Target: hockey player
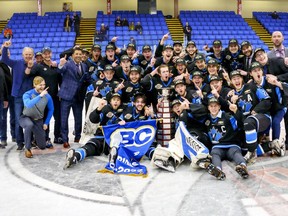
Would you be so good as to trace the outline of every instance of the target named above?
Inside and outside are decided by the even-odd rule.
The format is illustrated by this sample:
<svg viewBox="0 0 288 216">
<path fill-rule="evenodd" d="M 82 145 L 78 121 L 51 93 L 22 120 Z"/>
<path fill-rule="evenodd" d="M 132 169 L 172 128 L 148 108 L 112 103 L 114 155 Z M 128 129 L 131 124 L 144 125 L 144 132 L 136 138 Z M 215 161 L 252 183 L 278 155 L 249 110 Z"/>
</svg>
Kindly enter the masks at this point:
<svg viewBox="0 0 288 216">
<path fill-rule="evenodd" d="M 98 80 L 100 76 L 100 71 L 102 71 L 103 70 L 99 70 L 100 61 L 102 60 L 101 51 L 101 46 L 97 44 L 94 44 L 91 48 L 90 54 L 90 58 L 85 62 L 87 65 L 89 69 L 89 73 L 91 73 L 91 78 L 94 80 Z"/>
<path fill-rule="evenodd" d="M 186 46 L 186 53 L 187 53 L 185 57 L 184 58 L 184 59 L 189 65 L 194 63 L 195 57 L 197 55 L 198 51 L 196 44 L 194 41 L 188 41 L 187 45 Z"/>
<path fill-rule="evenodd" d="M 176 116 L 175 117 L 175 127 L 179 129 L 179 125 L 184 124 L 184 129 L 182 126 L 182 132 L 186 131 L 185 135 L 179 135 L 179 130 L 176 131 L 175 138 L 170 141 L 168 147 L 164 147 L 158 146 L 155 150 L 152 160 L 153 163 L 158 167 L 171 172 L 175 172 L 177 167 L 181 164 L 184 159 L 185 154 L 191 161 L 191 167 L 199 166 L 206 169 L 210 163 L 208 156 L 209 155 L 209 151 L 203 143 L 208 146 L 210 142 L 207 135 L 205 132 L 205 126 L 198 121 L 198 119 L 200 120 L 207 115 L 207 110 L 205 106 L 201 104 L 192 104 L 185 98 L 182 103 L 181 101 L 177 99 L 172 101 L 171 107 Z M 220 172 L 217 168 L 212 165 L 210 168 L 211 172 Z M 193 149 L 193 150 L 190 153 L 184 150 L 184 148 Z M 182 144 L 188 142 L 190 143 L 183 148 Z M 193 147 L 193 146 L 197 146 L 194 150 Z M 186 137 L 183 139 L 182 137 Z"/>
<path fill-rule="evenodd" d="M 120 117 L 122 113 L 125 108 L 121 103 L 121 98 L 120 94 L 116 93 L 112 93 L 110 92 L 107 96 L 109 103 L 107 105 L 107 101 L 103 99 L 100 101 L 98 106 L 90 115 L 90 121 L 93 123 L 100 123 L 100 126 L 103 125 L 115 124 L 123 122 L 123 121 Z M 107 155 L 110 150 L 108 146 L 109 145 L 105 145 L 103 134 L 99 127 L 96 132 L 95 137 L 91 138 L 85 145 L 81 147 L 76 149 L 70 148 L 66 154 L 66 159 L 64 169 L 68 168 L 72 165 L 83 160 L 87 157 L 92 156 L 100 156 L 103 152 Z M 109 156 L 109 160 L 114 160 L 116 156 L 116 152 L 113 150 Z"/>
<path fill-rule="evenodd" d="M 193 85 L 189 86 L 189 89 L 194 90 L 196 90 L 196 92 L 199 98 L 198 97 L 197 103 L 202 103 L 208 92 L 210 92 L 210 88 L 208 84 L 204 82 L 203 74 L 199 71 L 194 71 L 192 74 L 192 81 Z"/>
<path fill-rule="evenodd" d="M 253 79 L 255 84 L 265 89 L 271 98 L 272 105 L 270 111 L 272 119 L 272 141 L 269 145 L 269 146 L 272 150 L 272 154 L 273 153 L 279 156 L 284 156 L 285 154 L 285 144 L 279 140 L 280 136 L 280 130 L 281 132 L 280 124 L 281 122 L 284 118 L 284 116 L 287 111 L 286 98 L 282 96 L 284 94 L 282 90 L 278 87 L 267 82 L 266 78 L 263 74 L 262 66 L 257 62 L 252 62 L 250 69 L 250 74 Z"/>
<path fill-rule="evenodd" d="M 180 58 L 179 58 L 176 60 L 175 67 L 173 67 L 172 72 L 174 80 L 174 81 L 177 80 L 182 79 L 182 80 L 184 79 L 187 84 L 189 84 L 191 83 L 190 76 L 186 67 L 186 63 L 184 59 Z"/>
<path fill-rule="evenodd" d="M 128 75 L 130 70 L 131 64 L 131 63 L 130 59 L 128 55 L 122 55 L 120 59 L 120 66 L 117 66 L 115 69 L 115 78 L 119 80 L 122 80 L 127 81 L 128 79 Z"/>
<path fill-rule="evenodd" d="M 129 75 L 128 73 L 129 79 L 129 80 L 123 83 L 120 83 L 114 90 L 114 92 L 117 92 L 121 94 L 122 100 L 124 105 L 129 105 L 133 102 L 134 98 L 134 95 L 138 92 L 143 92 L 144 90 L 141 84 L 140 85 L 141 73 L 141 68 L 138 66 L 133 66 L 130 70 Z"/>
<path fill-rule="evenodd" d="M 214 97 L 218 100 L 221 106 L 221 109 L 226 112 L 230 112 L 228 100 L 227 102 L 227 96 L 231 90 L 232 89 L 224 86 L 223 87 L 223 82 L 221 78 L 219 76 L 215 75 L 212 75 L 210 79 L 210 86 L 211 90 L 207 95 L 204 100 L 204 104 L 208 104 L 208 99 Z"/>
<path fill-rule="evenodd" d="M 211 58 L 211 59 L 208 60 L 207 65 L 207 71 L 208 73 L 206 77 L 205 78 L 204 82 L 208 84 L 210 81 L 211 76 L 216 75 L 220 77 L 222 79 L 224 87 L 225 86 L 229 86 L 231 82 L 230 79 L 229 75 L 223 67 L 222 69 L 216 59 Z"/>
<path fill-rule="evenodd" d="M 230 100 L 233 104 L 237 104 L 239 111 L 241 111 L 245 120 L 243 128 L 245 132 L 246 142 L 248 151 L 244 158 L 246 159 L 247 163 L 254 163 L 257 157 L 256 150 L 258 144 L 257 141 L 257 137 L 258 133 L 262 133 L 266 131 L 270 125 L 271 119 L 270 113 L 271 101 L 269 96 L 267 92 L 261 87 L 259 87 L 253 82 L 246 84 L 245 83 L 240 71 L 232 71 L 230 74 L 231 83 L 232 83 L 234 87 L 234 91 L 232 92 L 232 96 Z"/>
<path fill-rule="evenodd" d="M 148 66 L 152 58 L 152 53 L 151 49 L 152 50 L 150 46 L 148 45 L 144 45 L 142 48 L 142 54 L 138 55 L 137 58 L 134 59 L 132 63 L 132 65 L 138 65 L 145 70 Z"/>
<path fill-rule="evenodd" d="M 222 170 L 222 165 L 221 160 L 228 159 L 229 161 L 233 161 L 237 164 L 235 169 L 238 174 L 243 178 L 248 178 L 249 174 L 248 173 L 246 164 L 245 160 L 242 155 L 241 149 L 241 145 L 238 125 L 242 118 L 242 113 L 237 109 L 237 105 L 231 103 L 229 109 L 234 113 L 235 116 L 231 116 L 230 114 L 226 113 L 220 109 L 221 107 L 219 101 L 215 97 L 211 97 L 208 102 L 208 109 L 210 113 L 208 118 L 205 123 L 208 129 L 208 134 L 210 139 L 212 143 L 212 149 L 211 153 L 213 165 L 223 172 L 218 173 L 214 172 L 209 172 L 208 168 L 208 173 L 215 176 L 219 180 L 224 180 L 226 177 L 225 173 Z"/>
<path fill-rule="evenodd" d="M 230 40 L 229 41 L 228 48 L 225 49 L 224 68 L 229 72 L 239 69 L 243 69 L 243 66 L 244 56 L 236 39 L 232 39 Z"/>
<path fill-rule="evenodd" d="M 195 67 L 193 68 L 188 68 L 189 73 L 193 73 L 195 71 L 199 71 L 201 72 L 203 77 L 205 77 L 207 73 L 207 66 L 205 60 L 205 56 L 202 54 L 197 54 L 195 58 Z"/>
</svg>

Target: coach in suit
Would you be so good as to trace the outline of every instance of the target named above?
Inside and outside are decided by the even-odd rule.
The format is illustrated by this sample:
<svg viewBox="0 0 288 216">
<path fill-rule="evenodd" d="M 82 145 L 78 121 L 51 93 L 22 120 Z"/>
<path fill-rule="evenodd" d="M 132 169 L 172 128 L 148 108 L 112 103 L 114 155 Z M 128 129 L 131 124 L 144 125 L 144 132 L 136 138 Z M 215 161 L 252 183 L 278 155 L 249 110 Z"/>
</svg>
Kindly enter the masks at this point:
<svg viewBox="0 0 288 216">
<path fill-rule="evenodd" d="M 92 82 L 86 65 L 81 62 L 82 56 L 82 51 L 80 47 L 75 47 L 72 53 L 71 60 L 66 61 L 66 56 L 60 59 L 59 69 L 62 76 L 62 83 L 58 95 L 61 99 L 61 128 L 62 138 L 64 143 L 63 145 L 65 149 L 70 147 L 69 143 L 68 134 L 68 120 L 70 111 L 72 107 L 74 117 L 75 129 L 75 137 L 74 142 L 79 142 L 81 137 L 82 125 L 82 112 L 85 95 L 87 86 Z"/>
<path fill-rule="evenodd" d="M 280 57 L 285 59 L 288 58 L 288 48 L 283 45 L 284 38 L 282 32 L 278 31 L 276 31 L 272 33 L 272 37 L 271 39 L 273 43 L 274 46 L 272 50 L 268 52 L 268 58 L 271 58 Z M 287 59 L 286 62 L 287 64 Z"/>
</svg>

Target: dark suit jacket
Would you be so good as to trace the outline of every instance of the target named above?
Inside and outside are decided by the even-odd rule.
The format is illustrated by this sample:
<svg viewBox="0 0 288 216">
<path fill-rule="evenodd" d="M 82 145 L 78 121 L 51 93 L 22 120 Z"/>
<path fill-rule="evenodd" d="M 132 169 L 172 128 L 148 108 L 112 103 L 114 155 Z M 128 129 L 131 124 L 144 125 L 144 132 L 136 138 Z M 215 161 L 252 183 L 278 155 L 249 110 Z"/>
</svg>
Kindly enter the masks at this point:
<svg viewBox="0 0 288 216">
<path fill-rule="evenodd" d="M 267 68 L 267 72 L 268 74 L 272 74 L 276 76 L 278 76 L 277 77 L 279 81 L 288 82 L 288 66 L 285 65 L 284 60 L 283 58 L 279 57 L 277 58 L 270 58 L 268 59 Z"/>
<path fill-rule="evenodd" d="M 82 72 L 82 76 L 80 77 L 77 72 L 77 67 L 74 61 L 70 60 L 59 70 L 62 75 L 62 83 L 59 91 L 58 94 L 59 97 L 66 100 L 71 100 L 76 99 L 80 101 L 84 101 L 87 86 L 92 82 L 91 78 L 88 72 L 87 65 L 83 63 L 79 63 L 81 64 Z"/>
</svg>

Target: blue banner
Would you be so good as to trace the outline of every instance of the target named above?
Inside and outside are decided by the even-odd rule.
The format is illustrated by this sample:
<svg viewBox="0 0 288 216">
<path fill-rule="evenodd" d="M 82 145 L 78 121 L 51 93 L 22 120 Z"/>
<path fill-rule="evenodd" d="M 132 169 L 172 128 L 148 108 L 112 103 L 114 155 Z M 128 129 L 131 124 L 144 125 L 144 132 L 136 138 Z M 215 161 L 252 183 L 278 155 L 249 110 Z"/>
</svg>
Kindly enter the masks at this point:
<svg viewBox="0 0 288 216">
<path fill-rule="evenodd" d="M 119 174 L 138 175 L 147 176 L 147 170 L 145 166 L 139 164 L 139 162 L 143 156 L 147 151 L 155 138 L 157 128 L 156 127 L 156 120 L 148 120 L 146 121 L 136 121 L 127 123 L 124 125 L 118 125 L 120 124 L 103 126 L 103 132 L 106 143 L 111 147 L 109 148 L 116 147 L 118 150 L 118 154 L 116 159 L 115 164 L 108 163 L 105 168 L 106 169 L 99 172 L 110 172 Z"/>
</svg>

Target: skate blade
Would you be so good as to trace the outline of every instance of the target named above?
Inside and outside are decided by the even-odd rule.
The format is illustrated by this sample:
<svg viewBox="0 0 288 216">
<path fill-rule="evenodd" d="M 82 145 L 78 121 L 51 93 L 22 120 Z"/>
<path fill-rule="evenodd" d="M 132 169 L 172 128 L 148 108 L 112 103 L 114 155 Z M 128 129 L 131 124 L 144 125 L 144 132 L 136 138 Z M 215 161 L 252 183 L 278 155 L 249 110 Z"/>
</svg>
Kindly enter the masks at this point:
<svg viewBox="0 0 288 216">
<path fill-rule="evenodd" d="M 168 164 L 168 166 L 164 166 L 163 163 L 162 163 L 158 161 L 154 161 L 154 163 L 158 168 L 163 169 L 170 172 L 175 173 L 176 170 L 175 169 L 173 166 L 169 166 Z"/>
</svg>

